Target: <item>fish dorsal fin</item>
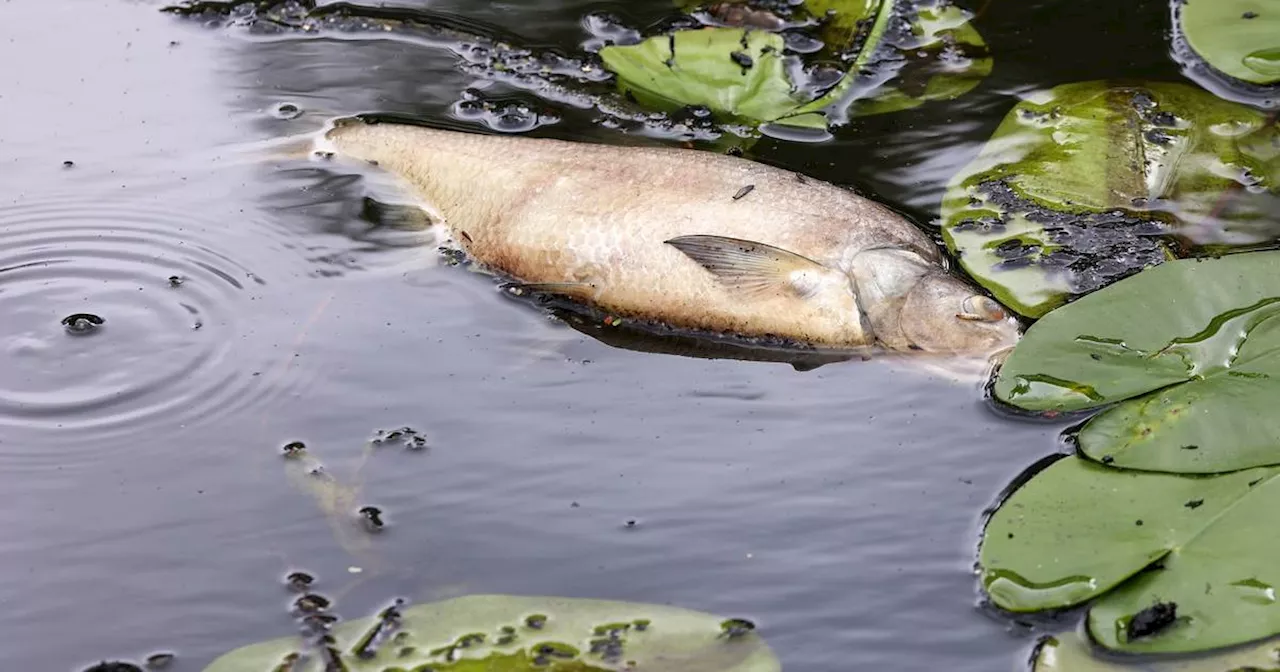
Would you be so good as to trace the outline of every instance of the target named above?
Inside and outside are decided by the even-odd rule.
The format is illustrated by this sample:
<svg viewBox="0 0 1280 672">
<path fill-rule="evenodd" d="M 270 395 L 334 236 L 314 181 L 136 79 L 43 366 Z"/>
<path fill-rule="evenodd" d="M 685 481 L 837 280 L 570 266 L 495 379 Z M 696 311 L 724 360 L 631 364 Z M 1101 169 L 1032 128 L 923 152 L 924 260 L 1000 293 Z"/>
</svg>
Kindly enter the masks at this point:
<svg viewBox="0 0 1280 672">
<path fill-rule="evenodd" d="M 785 289 L 801 296 L 807 296 L 818 289 L 818 278 L 831 270 L 817 262 L 795 253 L 776 247 L 754 241 L 710 235 L 690 235 L 678 237 L 665 241 L 704 267 L 726 285 L 751 293 L 760 294 L 779 289 Z"/>
</svg>

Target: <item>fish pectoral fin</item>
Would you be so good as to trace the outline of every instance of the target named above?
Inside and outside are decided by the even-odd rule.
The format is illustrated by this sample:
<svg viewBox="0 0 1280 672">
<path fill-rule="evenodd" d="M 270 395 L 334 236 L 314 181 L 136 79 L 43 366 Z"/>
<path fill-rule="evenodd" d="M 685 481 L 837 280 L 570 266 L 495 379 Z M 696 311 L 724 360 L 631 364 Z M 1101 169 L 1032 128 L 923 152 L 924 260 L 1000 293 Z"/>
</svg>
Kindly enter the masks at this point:
<svg viewBox="0 0 1280 672">
<path fill-rule="evenodd" d="M 665 241 L 704 267 L 726 285 L 750 293 L 761 294 L 780 289 L 786 290 L 803 297 L 815 292 L 818 284 L 813 274 L 826 274 L 830 269 L 804 256 L 776 247 L 754 241 L 710 235 L 691 235 L 678 237 Z"/>
<path fill-rule="evenodd" d="M 518 296 L 527 296 L 548 295 L 561 296 L 585 302 L 592 302 L 598 297 L 598 289 L 595 284 L 583 282 L 560 282 L 526 283 L 514 282 L 505 284 L 504 287 L 508 292 Z"/>
</svg>

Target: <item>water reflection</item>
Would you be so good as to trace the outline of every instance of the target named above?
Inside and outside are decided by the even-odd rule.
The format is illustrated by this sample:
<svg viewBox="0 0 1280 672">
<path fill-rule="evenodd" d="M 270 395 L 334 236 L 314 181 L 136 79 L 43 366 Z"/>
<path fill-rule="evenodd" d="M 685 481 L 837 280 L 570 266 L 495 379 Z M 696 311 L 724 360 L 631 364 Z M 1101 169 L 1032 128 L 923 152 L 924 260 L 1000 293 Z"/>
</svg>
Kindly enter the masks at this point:
<svg viewBox="0 0 1280 672">
<path fill-rule="evenodd" d="M 155 650 L 175 650 L 174 670 L 197 670 L 226 649 L 293 631 L 292 595 L 279 579 L 300 568 L 317 577 L 341 614 L 373 613 L 399 594 L 420 601 L 473 592 L 536 593 L 666 603 L 749 618 L 791 669 L 1007 669 L 1023 642 L 974 612 L 973 548 L 980 511 L 1007 480 L 1054 445 L 1055 427 L 1001 421 L 983 411 L 976 391 L 880 362 L 837 363 L 802 374 L 784 366 L 654 355 L 609 347 L 502 299 L 487 278 L 432 264 L 439 257 L 390 185 L 345 177 L 312 160 L 248 157 L 244 144 L 312 131 L 331 116 L 373 111 L 408 115 L 442 126 L 486 130 L 451 113 L 466 89 L 551 110 L 561 119 L 530 134 L 607 142 L 660 142 L 591 124 L 592 113 L 461 71 L 454 53 L 391 41 L 249 39 L 177 22 L 149 2 L 58 3 L 23 0 L 5 5 L 27 29 L 0 43 L 0 59 L 29 66 L 0 71 L 6 102 L 20 101 L 5 141 L 5 183 L 55 220 L 16 226 L 24 210 L 5 200 L 6 266 L 63 257 L 85 260 L 93 278 L 32 266 L 0 274 L 22 280 L 22 292 L 0 293 L 0 339 L 17 351 L 1 363 L 0 389 L 74 390 L 82 380 L 58 363 L 74 347 L 90 380 L 165 381 L 129 403 L 111 400 L 101 413 L 163 408 L 104 437 L 89 410 L 10 421 L 0 440 L 0 487 L 15 504 L 0 513 L 0 628 L 14 644 L 0 649 L 5 669 L 80 669 L 103 657 L 140 660 Z M 798 145 L 766 139 L 752 149 L 760 159 L 861 188 L 928 220 L 947 174 L 964 163 L 1003 115 L 1013 83 L 1168 71 L 1131 42 L 1065 59 L 1028 45 L 1077 48 L 1076 36 L 1105 26 L 1060 3 L 993 3 L 981 20 L 997 55 L 996 80 L 960 106 L 937 105 L 859 121 L 832 143 Z M 366 504 L 378 507 L 389 524 L 366 544 L 376 562 L 354 559 L 333 536 L 325 510 L 291 486 L 279 447 L 301 439 L 337 474 L 353 474 L 375 430 L 404 424 L 430 435 L 430 451 L 377 451 L 362 470 L 364 500 L 332 509 L 352 523 Z M 640 27 L 669 12 L 669 3 L 432 2 L 429 9 L 515 32 L 531 47 L 573 54 L 586 38 L 581 17 L 603 8 Z M 105 316 L 104 331 L 72 342 L 57 321 L 82 310 Z M 72 254 L 30 252 L 57 231 L 73 232 Z M 94 299 L 93 306 L 49 308 L 39 291 Z M 121 234 L 141 226 L 150 242 L 111 257 Z M 1123 8 L 1142 41 L 1151 2 Z M 204 327 L 178 303 L 188 293 Z M 276 115 L 282 102 L 298 106 L 300 115 Z"/>
</svg>

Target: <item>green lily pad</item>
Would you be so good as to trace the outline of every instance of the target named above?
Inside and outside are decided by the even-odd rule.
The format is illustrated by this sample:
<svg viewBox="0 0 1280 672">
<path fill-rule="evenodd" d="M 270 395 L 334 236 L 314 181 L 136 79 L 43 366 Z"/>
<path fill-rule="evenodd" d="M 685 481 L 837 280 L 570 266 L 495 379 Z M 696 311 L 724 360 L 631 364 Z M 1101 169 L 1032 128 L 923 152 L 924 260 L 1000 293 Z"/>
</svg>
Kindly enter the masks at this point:
<svg viewBox="0 0 1280 672">
<path fill-rule="evenodd" d="M 1170 653 L 1203 651 L 1240 644 L 1280 634 L 1280 612 L 1273 586 L 1280 584 L 1280 535 L 1274 534 L 1274 513 L 1280 504 L 1280 467 L 1257 468 L 1218 476 L 1196 477 L 1112 469 L 1071 455 L 1052 464 L 1011 494 L 993 514 L 984 531 L 979 563 L 985 590 L 996 605 L 1009 611 L 1026 612 L 1074 606 L 1096 598 L 1087 615 L 1086 626 L 1092 639 L 1107 649 L 1132 653 Z"/>
<path fill-rule="evenodd" d="M 828 52 L 841 52 L 849 73 L 820 97 L 806 96 L 787 75 L 787 60 L 799 57 L 784 55 L 785 43 L 781 35 L 757 29 L 722 27 L 682 30 L 649 38 L 637 44 L 607 46 L 599 52 L 606 68 L 617 75 L 619 87 L 642 104 L 665 112 L 685 106 L 705 106 L 723 118 L 756 125 L 765 124 L 826 130 L 830 115 L 843 116 L 851 104 L 853 115 L 877 114 L 911 108 L 927 101 L 953 98 L 975 87 L 991 70 L 991 59 L 979 34 L 968 23 L 971 13 L 938 0 L 807 0 L 803 8 L 810 17 L 826 17 L 821 32 Z M 864 100 L 847 101 L 854 87 L 869 86 L 884 75 L 863 70 L 893 67 L 896 75 Z M 691 2 L 679 4 L 692 10 Z"/>
<path fill-rule="evenodd" d="M 854 116 L 868 116 L 899 111 L 916 107 L 926 102 L 955 99 L 973 89 L 990 74 L 994 62 L 981 36 L 969 22 L 974 13 L 955 5 L 919 3 L 910 24 L 909 34 L 889 33 L 885 41 L 900 53 L 904 61 L 895 77 L 865 101 L 856 101 L 851 111 Z"/>
<path fill-rule="evenodd" d="M 1212 0 L 1196 2 L 1178 2 L 1175 13 L 1178 28 L 1192 50 L 1215 70 L 1230 77 L 1254 84 L 1265 85 L 1280 83 L 1280 4 L 1272 0 Z"/>
<path fill-rule="evenodd" d="M 617 75 L 621 86 L 643 104 L 666 110 L 692 105 L 704 106 L 721 115 L 758 122 L 775 120 L 790 113 L 804 101 L 792 97 L 793 85 L 786 74 L 783 61 L 784 39 L 778 34 L 735 28 L 708 28 L 697 30 L 678 30 L 669 35 L 651 37 L 635 45 L 606 47 L 599 52 L 605 66 Z"/>
<path fill-rule="evenodd" d="M 819 18 L 828 17 L 823 25 L 820 35 L 829 52 L 854 48 L 869 31 L 869 24 L 873 22 L 884 6 L 893 4 L 885 0 L 804 0 L 803 5 L 810 15 Z"/>
<path fill-rule="evenodd" d="M 332 629 L 332 649 L 347 670 L 375 672 L 430 670 L 434 672 L 594 672 L 658 670 L 697 670 L 701 672 L 778 672 L 782 666 L 747 621 L 717 617 L 674 607 L 567 598 L 476 595 L 395 610 L 376 617 L 341 623 Z M 307 652 L 300 637 L 287 637 L 239 648 L 216 659 L 203 672 L 235 672 L 281 670 L 292 672 L 318 672 L 324 668 L 319 654 L 299 661 Z"/>
<path fill-rule="evenodd" d="M 942 204 L 943 238 L 964 269 L 1003 303 L 1024 316 L 1038 317 L 1070 300 L 1198 246 L 1255 245 L 1275 237 L 1275 197 L 1265 191 L 1280 189 L 1280 142 L 1276 122 L 1257 110 L 1221 99 L 1191 86 L 1168 83 L 1112 85 L 1105 81 L 1062 85 L 1016 104 L 976 159 L 951 180 Z M 1223 195 L 1237 192 L 1225 209 Z"/>
<path fill-rule="evenodd" d="M 1095 655 L 1090 644 L 1074 631 L 1043 639 L 1033 655 L 1031 672 L 1241 672 L 1275 670 L 1280 666 L 1280 643 L 1274 640 L 1226 652 L 1191 658 L 1159 659 L 1124 657 L 1103 658 Z"/>
<path fill-rule="evenodd" d="M 1178 260 L 1142 272 L 1050 313 L 1030 327 L 1002 366 L 992 388 L 996 399 L 1028 411 L 1068 412 L 1108 406 L 1079 429 L 1078 446 L 1087 456 L 1115 467 L 1181 473 L 1216 473 L 1280 463 L 1280 415 L 1273 412 L 1273 402 L 1280 394 L 1280 319 L 1280 251 L 1240 253 L 1216 259 Z"/>
</svg>

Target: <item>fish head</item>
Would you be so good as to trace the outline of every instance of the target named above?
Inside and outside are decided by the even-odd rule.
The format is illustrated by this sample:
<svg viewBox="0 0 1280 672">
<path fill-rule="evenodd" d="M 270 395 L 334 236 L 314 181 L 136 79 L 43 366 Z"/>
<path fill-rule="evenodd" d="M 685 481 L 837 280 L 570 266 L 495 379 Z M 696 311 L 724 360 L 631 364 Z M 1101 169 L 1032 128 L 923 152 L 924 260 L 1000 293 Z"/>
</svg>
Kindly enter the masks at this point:
<svg viewBox="0 0 1280 672">
<path fill-rule="evenodd" d="M 861 307 L 868 319 L 878 342 L 889 348 L 950 355 L 994 357 L 1003 354 L 1016 343 L 1020 335 L 1020 326 L 1017 320 L 997 302 L 967 282 L 913 251 L 897 248 L 883 248 L 861 252 L 854 260 L 853 274 Z"/>
</svg>

